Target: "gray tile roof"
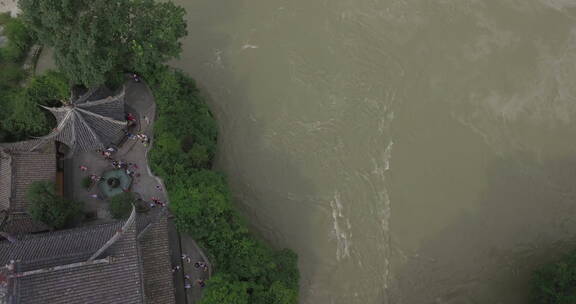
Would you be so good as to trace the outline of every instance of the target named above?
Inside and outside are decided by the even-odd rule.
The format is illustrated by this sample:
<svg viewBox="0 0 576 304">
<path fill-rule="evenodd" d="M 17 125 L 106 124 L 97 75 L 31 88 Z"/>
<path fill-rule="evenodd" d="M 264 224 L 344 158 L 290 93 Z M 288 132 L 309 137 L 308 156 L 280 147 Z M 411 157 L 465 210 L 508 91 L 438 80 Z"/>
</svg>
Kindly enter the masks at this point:
<svg viewBox="0 0 576 304">
<path fill-rule="evenodd" d="M 125 93 L 124 88 L 119 94 L 96 100 L 91 99 L 98 90 L 90 90 L 84 95 L 77 98 L 73 95 L 69 101 L 61 107 L 44 107 L 53 114 L 57 121 L 57 127 L 48 135 L 42 138 L 48 140 L 53 139 L 66 144 L 74 151 L 91 151 L 99 149 L 104 149 L 108 145 L 117 143 L 123 138 L 127 123 L 125 119 L 125 103 L 124 101 Z"/>
<path fill-rule="evenodd" d="M 17 279 L 17 298 L 20 303 L 32 304 L 49 303 L 57 304 L 80 303 L 143 303 L 143 294 L 141 278 L 141 265 L 139 261 L 135 225 L 123 233 L 121 238 L 115 243 L 103 257 L 112 257 L 111 261 L 107 263 L 86 264 L 75 267 L 26 276 Z M 65 261 L 59 261 L 59 266 Z"/>
<path fill-rule="evenodd" d="M 10 294 L 17 303 L 27 304 L 46 303 L 143 303 L 143 294 L 141 278 L 141 267 L 138 251 L 136 226 L 133 224 L 126 229 L 118 240 L 102 254 L 101 258 L 111 258 L 110 263 L 86 263 L 89 257 L 101 247 L 121 228 L 124 222 L 115 222 L 109 224 L 92 226 L 49 233 L 21 236 L 13 243 L 5 241 L 0 244 L 0 264 L 8 264 L 12 260 L 16 261 L 15 276 L 9 282 Z M 50 267 L 69 265 L 62 269 L 50 269 Z M 68 267 L 75 263 L 81 263 L 75 267 Z"/>
<path fill-rule="evenodd" d="M 36 232 L 47 231 L 51 228 L 40 222 L 34 221 L 28 213 L 24 212 L 18 212 L 12 211 L 4 210 L 0 212 L 0 231 L 5 232 L 11 235 L 17 235 Z"/>
<path fill-rule="evenodd" d="M 0 265 L 8 264 L 12 260 L 18 261 L 14 264 L 15 269 L 8 285 L 8 293 L 13 303 L 27 304 L 46 303 L 62 304 L 69 303 L 152 303 L 170 304 L 175 303 L 169 251 L 166 214 L 161 213 L 140 216 L 122 233 L 121 237 L 96 258 L 95 263 L 87 263 L 88 258 L 105 245 L 124 225 L 126 221 L 116 221 L 111 223 L 47 233 L 17 236 L 15 242 L 4 241 L 0 242 Z"/>
<path fill-rule="evenodd" d="M 146 303 L 153 304 L 171 304 L 175 303 L 175 297 L 173 281 L 171 270 L 170 256 L 168 238 L 168 225 L 166 212 L 158 212 L 157 215 L 153 215 L 141 222 L 148 222 L 148 225 L 142 227 L 139 239 L 143 264 L 144 286 L 146 299 Z"/>
<path fill-rule="evenodd" d="M 0 143 L 0 148 L 7 152 L 21 152 L 30 151 L 47 152 L 51 150 L 54 143 L 53 141 L 48 141 L 41 139 L 32 139 L 30 140 L 22 141 L 18 142 L 4 143 Z"/>
<path fill-rule="evenodd" d="M 25 210 L 30 206 L 26 198 L 26 193 L 33 182 L 46 180 L 55 181 L 56 173 L 56 157 L 55 150 L 53 150 L 49 153 L 39 152 L 13 152 L 12 157 L 12 196 L 10 206 L 11 209 L 20 210 Z"/>
<path fill-rule="evenodd" d="M 0 149 L 0 210 L 6 210 L 10 208 L 10 198 L 12 194 L 12 160 L 11 156 Z"/>
<path fill-rule="evenodd" d="M 123 222 L 114 222 L 112 223 L 85 227 L 39 234 L 32 234 L 17 236 L 18 241 L 14 243 L 5 242 L 0 242 L 0 265 L 6 264 L 11 260 L 33 261 L 51 259 L 49 258 L 68 256 L 72 254 L 92 254 L 105 244 L 122 226 Z"/>
<path fill-rule="evenodd" d="M 49 180 L 54 181 L 56 174 L 56 155 L 54 142 L 46 143 L 41 146 L 41 148 L 34 151 L 28 151 L 20 150 L 20 148 L 26 145 L 24 141 L 20 143 L 8 144 L 0 145 L 0 210 L 11 209 L 21 211 L 26 209 L 29 205 L 26 200 L 25 196 L 29 186 L 36 181 Z"/>
</svg>

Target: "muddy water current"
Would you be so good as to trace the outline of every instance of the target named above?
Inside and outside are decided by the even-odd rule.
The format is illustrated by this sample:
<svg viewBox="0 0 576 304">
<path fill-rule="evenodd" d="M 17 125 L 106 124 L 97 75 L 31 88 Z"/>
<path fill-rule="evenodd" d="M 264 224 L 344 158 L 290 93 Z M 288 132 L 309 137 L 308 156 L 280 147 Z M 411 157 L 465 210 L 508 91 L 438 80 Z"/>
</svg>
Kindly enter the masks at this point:
<svg viewBox="0 0 576 304">
<path fill-rule="evenodd" d="M 529 274 L 535 267 L 574 246 L 576 190 L 576 2 L 568 0 L 180 0 L 175 3 L 186 7 L 189 31 L 181 58 L 174 64 L 195 77 L 206 92 L 220 122 L 221 138 L 218 165 L 228 176 L 237 202 L 260 235 L 275 245 L 293 248 L 300 255 L 301 303 L 339 304 L 522 303 L 527 302 Z"/>
</svg>

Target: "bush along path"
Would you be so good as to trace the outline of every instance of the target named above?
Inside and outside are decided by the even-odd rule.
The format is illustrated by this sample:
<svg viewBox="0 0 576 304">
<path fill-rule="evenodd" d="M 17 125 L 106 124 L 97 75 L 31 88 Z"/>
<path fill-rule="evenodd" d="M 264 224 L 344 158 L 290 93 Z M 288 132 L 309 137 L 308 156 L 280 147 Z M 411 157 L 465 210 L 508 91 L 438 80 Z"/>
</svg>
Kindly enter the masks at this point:
<svg viewBox="0 0 576 304">
<path fill-rule="evenodd" d="M 188 234 L 206 251 L 214 269 L 214 275 L 206 283 L 203 296 L 199 303 L 204 304 L 228 303 L 279 304 L 292 304 L 298 302 L 299 275 L 296 254 L 287 249 L 275 250 L 262 241 L 251 235 L 244 220 L 233 206 L 230 193 L 224 176 L 210 169 L 216 152 L 217 134 L 217 127 L 214 119 L 192 79 L 180 72 L 161 66 L 149 75 L 144 75 L 154 94 L 157 110 L 154 128 L 154 144 L 149 156 L 150 164 L 154 173 L 164 180 L 170 200 L 169 206 L 175 217 L 176 225 L 181 232 Z"/>
</svg>

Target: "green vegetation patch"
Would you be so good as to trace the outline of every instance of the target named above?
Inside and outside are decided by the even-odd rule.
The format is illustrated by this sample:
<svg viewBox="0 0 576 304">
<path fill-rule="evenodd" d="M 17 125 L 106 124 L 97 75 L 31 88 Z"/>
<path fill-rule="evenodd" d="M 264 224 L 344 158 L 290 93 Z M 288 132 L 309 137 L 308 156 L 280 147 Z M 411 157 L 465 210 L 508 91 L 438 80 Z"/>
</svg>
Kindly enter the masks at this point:
<svg viewBox="0 0 576 304">
<path fill-rule="evenodd" d="M 30 31 L 23 21 L 19 18 L 13 18 L 7 13 L 0 14 L 0 26 L 3 27 L 2 36 L 5 36 L 9 40 L 4 47 L 0 48 L 0 68 L 12 64 L 18 64 L 23 61 L 30 47 L 36 39 L 32 31 Z"/>
<path fill-rule="evenodd" d="M 534 300 L 533 303 L 538 304 L 567 304 L 576 303 L 576 250 L 562 257 L 559 261 L 544 266 L 540 269 L 534 272 L 533 279 Z"/>
<path fill-rule="evenodd" d="M 5 90 L 0 89 L 0 107 L 4 110 L 0 112 L 0 141 L 5 142 L 24 140 L 34 136 L 42 136 L 48 134 L 55 124 L 54 118 L 46 111 L 41 108 L 40 105 L 48 105 L 53 106 L 58 104 L 60 100 L 69 98 L 70 88 L 68 81 L 61 73 L 50 71 L 44 75 L 32 77 L 28 83 L 24 86 L 16 86 L 10 87 Z M 0 71 L 0 79 L 2 76 L 4 71 Z"/>
<path fill-rule="evenodd" d="M 132 209 L 136 201 L 135 195 L 131 192 L 125 192 L 111 198 L 109 201 L 109 211 L 113 218 L 117 219 L 121 219 L 126 218 L 129 216 Z"/>
<path fill-rule="evenodd" d="M 41 222 L 55 229 L 61 229 L 68 226 L 81 216 L 83 208 L 83 203 L 66 199 L 56 193 L 54 183 L 47 181 L 33 182 L 27 193 L 27 199 L 31 205 L 28 211 L 32 218 L 37 221 Z"/>
<path fill-rule="evenodd" d="M 192 80 L 181 72 L 163 68 L 147 77 L 155 96 L 158 108 L 158 118 L 155 125 L 155 144 L 150 156 L 152 169 L 165 180 L 171 200 L 171 208 L 176 217 L 176 224 L 179 229 L 191 235 L 208 252 L 217 274 L 207 284 L 204 296 L 200 303 L 204 304 L 221 303 L 275 303 L 282 304 L 297 303 L 299 275 L 296 254 L 287 249 L 278 251 L 271 248 L 263 242 L 250 234 L 245 221 L 234 207 L 226 181 L 223 175 L 210 169 L 216 152 L 217 128 L 213 117 Z"/>
<path fill-rule="evenodd" d="M 22 10 L 22 18 L 34 30 L 42 44 L 53 48 L 56 64 L 74 84 L 81 84 L 91 87 L 99 86 L 107 82 L 113 85 L 122 80 L 121 75 L 126 71 L 153 71 L 165 61 L 178 56 L 181 50 L 179 39 L 187 34 L 184 9 L 169 2 L 156 2 L 152 0 L 74 0 L 54 0 L 50 1 L 20 0 L 19 5 Z"/>
<path fill-rule="evenodd" d="M 0 14 L 0 25 L 4 28 L 3 33 L 8 39 L 7 44 L 0 48 L 0 109 L 0 141 L 5 142 L 24 140 L 32 136 L 41 136 L 46 134 L 50 131 L 54 124 L 53 118 L 47 112 L 42 110 L 38 105 L 54 105 L 60 100 L 67 98 L 70 93 L 70 87 L 67 78 L 60 73 L 53 72 L 27 79 L 29 75 L 22 68 L 23 62 L 32 45 L 36 40 L 34 32 L 19 18 L 12 18 L 7 14 Z"/>
</svg>

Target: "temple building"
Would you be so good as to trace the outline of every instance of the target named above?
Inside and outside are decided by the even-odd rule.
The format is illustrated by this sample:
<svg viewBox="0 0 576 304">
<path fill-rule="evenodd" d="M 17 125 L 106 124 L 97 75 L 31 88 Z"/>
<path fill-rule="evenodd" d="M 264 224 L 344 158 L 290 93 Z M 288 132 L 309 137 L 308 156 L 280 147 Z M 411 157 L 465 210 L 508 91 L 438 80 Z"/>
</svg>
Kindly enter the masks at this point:
<svg viewBox="0 0 576 304">
<path fill-rule="evenodd" d="M 125 220 L 45 233 L 21 235 L 0 241 L 0 265 L 4 265 L 0 270 L 0 304 L 26 304 L 111 303 L 126 304 L 147 303 L 170 304 L 175 302 L 169 251 L 167 218 L 164 210 L 157 209 L 147 214 L 137 214 L 134 209 L 129 218 Z"/>
</svg>

